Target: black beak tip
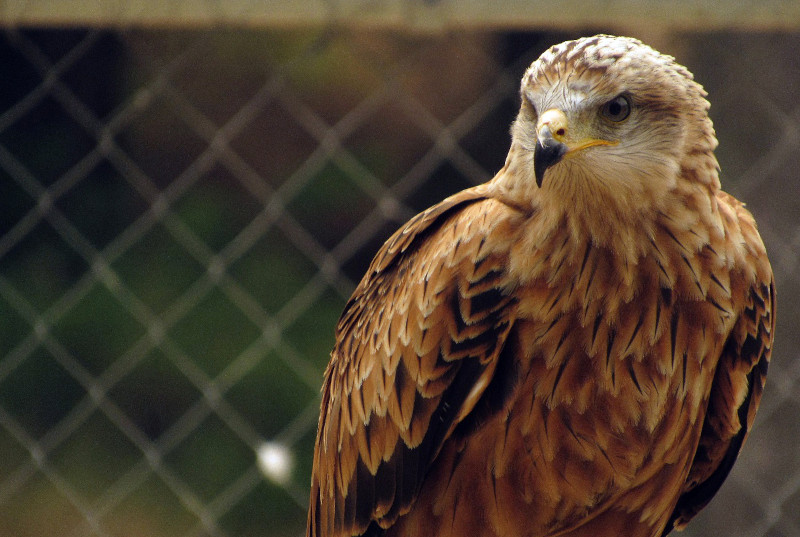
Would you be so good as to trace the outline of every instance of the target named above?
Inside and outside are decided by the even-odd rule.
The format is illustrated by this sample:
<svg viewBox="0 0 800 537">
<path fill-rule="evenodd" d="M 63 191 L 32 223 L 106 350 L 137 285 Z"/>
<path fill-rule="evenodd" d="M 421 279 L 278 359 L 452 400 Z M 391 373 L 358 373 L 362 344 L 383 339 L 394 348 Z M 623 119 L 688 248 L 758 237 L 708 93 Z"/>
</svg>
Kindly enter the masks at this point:
<svg viewBox="0 0 800 537">
<path fill-rule="evenodd" d="M 540 163 L 535 157 L 534 159 L 534 167 L 536 184 L 540 188 L 542 187 L 543 179 L 546 168 L 542 165 Z M 538 144 L 537 147 L 538 149 Z"/>
<path fill-rule="evenodd" d="M 534 169 L 537 186 L 541 188 L 544 175 L 547 169 L 561 161 L 568 150 L 566 145 L 553 139 L 544 139 L 544 145 L 541 141 L 537 141 L 534 153 Z"/>
</svg>

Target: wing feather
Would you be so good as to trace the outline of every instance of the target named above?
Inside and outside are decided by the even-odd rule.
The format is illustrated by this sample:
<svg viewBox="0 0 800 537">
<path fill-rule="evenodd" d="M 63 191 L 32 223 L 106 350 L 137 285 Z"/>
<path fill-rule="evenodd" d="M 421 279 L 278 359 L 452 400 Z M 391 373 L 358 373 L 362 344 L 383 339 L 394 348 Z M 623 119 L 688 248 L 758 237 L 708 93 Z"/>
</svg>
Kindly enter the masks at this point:
<svg viewBox="0 0 800 537">
<path fill-rule="evenodd" d="M 314 462 L 307 535 L 317 537 L 379 535 L 413 505 L 429 466 L 453 430 L 472 410 L 492 380 L 500 352 L 513 323 L 514 300 L 506 286 L 502 237 L 509 232 L 497 211 L 518 212 L 488 197 L 484 187 L 477 187 L 451 197 L 413 218 L 384 244 L 346 306 L 337 328 L 337 341 L 325 377 Z M 489 234 L 502 246 L 493 251 L 485 245 Z"/>
<path fill-rule="evenodd" d="M 745 294 L 739 317 L 723 348 L 713 383 L 700 441 L 685 485 L 663 534 L 665 536 L 673 529 L 682 529 L 711 500 L 727 477 L 750 431 L 762 395 L 771 353 L 775 322 L 775 292 L 771 268 L 749 214 L 746 221 L 742 222 L 747 245 L 758 248 L 747 257 L 754 280 Z M 718 285 L 731 289 L 726 277 L 725 283 Z"/>
</svg>

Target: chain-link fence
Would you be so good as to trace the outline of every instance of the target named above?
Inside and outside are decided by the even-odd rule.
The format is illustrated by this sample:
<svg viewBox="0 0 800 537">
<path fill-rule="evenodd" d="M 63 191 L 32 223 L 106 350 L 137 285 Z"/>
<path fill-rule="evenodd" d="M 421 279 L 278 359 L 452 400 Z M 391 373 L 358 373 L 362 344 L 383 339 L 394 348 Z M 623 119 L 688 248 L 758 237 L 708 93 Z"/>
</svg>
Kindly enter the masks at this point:
<svg viewBox="0 0 800 537">
<path fill-rule="evenodd" d="M 587 32 L 467 31 L 422 35 L 393 30 L 326 28 L 283 30 L 7 29 L 0 38 L 0 536 L 167 536 L 302 535 L 320 386 L 340 310 L 381 242 L 409 216 L 463 187 L 488 180 L 504 161 L 521 72 L 549 45 Z M 800 33 L 647 34 L 644 27 L 637 34 L 687 64 L 710 94 L 725 188 L 750 205 L 771 254 L 779 296 L 778 334 L 767 391 L 753 433 L 730 479 L 687 535 L 800 536 L 800 333 L 795 327 L 800 287 L 800 60 Z"/>
</svg>

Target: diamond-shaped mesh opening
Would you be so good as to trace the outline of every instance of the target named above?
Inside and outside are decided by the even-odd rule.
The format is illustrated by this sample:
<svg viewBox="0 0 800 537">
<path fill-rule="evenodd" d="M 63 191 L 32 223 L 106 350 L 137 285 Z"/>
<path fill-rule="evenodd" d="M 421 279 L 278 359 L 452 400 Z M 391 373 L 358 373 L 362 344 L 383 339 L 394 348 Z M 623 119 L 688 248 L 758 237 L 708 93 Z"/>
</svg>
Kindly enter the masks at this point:
<svg viewBox="0 0 800 537">
<path fill-rule="evenodd" d="M 69 246 L 63 240 L 48 223 L 43 222 L 36 226 L 0 260 L 0 272 L 36 309 L 45 310 L 65 292 L 72 287 L 87 268 L 86 262 Z"/>
<path fill-rule="evenodd" d="M 328 163 L 306 184 L 302 192 L 293 199 L 287 208 L 304 228 L 325 247 L 332 248 L 368 214 L 371 202 L 369 197 L 352 178 L 336 164 Z"/>
<path fill-rule="evenodd" d="M 143 433 L 152 440 L 156 440 L 163 433 L 176 423 L 202 395 L 197 389 L 175 365 L 171 360 L 158 350 L 154 350 L 136 365 L 130 373 L 115 383 L 108 396 Z"/>
<path fill-rule="evenodd" d="M 230 301 L 220 290 L 215 288 L 190 311 L 185 314 L 173 327 L 170 332 L 172 338 L 189 356 L 193 362 L 211 376 L 218 374 L 224 368 L 239 354 L 261 335 L 259 328 L 252 323 L 237 306 Z"/>
<path fill-rule="evenodd" d="M 0 527 L 5 535 L 17 537 L 41 537 L 47 535 L 64 535 L 69 534 L 70 529 L 80 524 L 83 520 L 81 513 L 69 500 L 43 473 L 37 473 L 8 500 L 0 511 Z"/>
<path fill-rule="evenodd" d="M 305 510 L 298 506 L 296 501 L 291 497 L 280 487 L 271 485 L 267 483 L 261 483 L 247 495 L 229 512 L 221 518 L 220 524 L 229 534 L 244 537 L 259 537 L 264 535 L 264 529 L 269 527 L 269 536 L 274 537 L 295 537 L 304 533 L 305 525 Z"/>
<path fill-rule="evenodd" d="M 280 356 L 280 350 L 276 350 L 266 356 L 236 384 L 226 394 L 226 398 L 249 423 L 265 438 L 271 438 L 278 434 L 295 416 L 301 413 L 311 399 L 316 396 L 318 390 L 316 386 L 309 386 L 307 382 L 297 376 L 295 372 L 284 363 Z M 281 383 L 273 384 L 273 379 L 281 378 Z M 265 386 L 272 386 L 269 391 L 265 393 Z"/>
<path fill-rule="evenodd" d="M 88 501 L 93 502 L 100 500 L 105 492 L 114 482 L 125 474 L 141 457 L 141 453 L 122 432 L 118 427 L 99 411 L 95 411 L 72 435 L 55 449 L 49 458 L 51 467 L 75 490 L 79 490 Z"/>
<path fill-rule="evenodd" d="M 104 161 L 86 175 L 83 180 L 67 192 L 57 201 L 56 205 L 70 221 L 96 248 L 100 249 L 130 226 L 149 207 L 145 202 L 122 176 L 108 163 L 108 162 Z"/>
<path fill-rule="evenodd" d="M 175 103 L 160 96 L 147 92 L 142 94 L 145 104 L 115 138 L 122 150 L 147 177 L 162 187 L 166 187 L 184 172 L 207 148 L 209 143 L 192 130 L 178 112 Z"/>
<path fill-rule="evenodd" d="M 120 502 L 102 518 L 102 527 L 111 535 L 115 537 L 144 536 L 161 537 L 186 535 L 197 525 L 198 519 L 180 500 L 178 496 L 158 477 L 152 475 L 135 488 Z"/>
<path fill-rule="evenodd" d="M 264 106 L 237 134 L 229 144 L 232 149 L 241 155 L 247 155 L 247 163 L 266 181 L 275 188 L 279 187 L 296 171 L 301 163 L 305 162 L 318 147 L 318 141 L 304 128 L 284 105 L 275 99 L 271 99 Z M 282 136 L 278 137 L 270 136 L 273 132 L 281 132 Z M 264 143 L 264 139 L 271 139 L 269 144 Z"/>
<path fill-rule="evenodd" d="M 209 501 L 234 482 L 238 476 L 254 463 L 254 453 L 229 427 L 216 417 L 212 415 L 198 426 L 197 430 L 165 457 L 165 464 L 186 483 L 201 500 Z M 219 456 L 224 453 L 224 457 Z"/>
<path fill-rule="evenodd" d="M 276 312 L 301 290 L 316 272 L 317 268 L 302 251 L 295 246 L 280 230 L 273 228 L 230 266 L 228 272 L 238 281 L 263 308 L 272 313 Z"/>
<path fill-rule="evenodd" d="M 345 147 L 377 178 L 386 186 L 394 185 L 410 171 L 432 148 L 434 141 L 426 131 L 421 128 L 411 112 L 393 97 L 388 97 L 366 117 L 362 119 L 358 127 L 344 141 Z"/>
<path fill-rule="evenodd" d="M 96 283 L 75 307 L 53 327 L 52 332 L 61 344 L 68 349 L 76 360 L 94 375 L 99 375 L 114 361 L 128 350 L 145 332 L 145 327 L 130 314 L 105 286 Z"/>
<path fill-rule="evenodd" d="M 50 96 L 46 96 L 33 108 L 12 125 L 0 133 L 0 144 L 13 154 L 40 183 L 48 185 L 54 182 L 86 156 L 96 146 L 96 141 L 82 125 L 70 116 L 60 103 Z"/>
<path fill-rule="evenodd" d="M 91 45 L 61 76 L 62 81 L 81 103 L 85 104 L 96 117 L 105 118 L 124 103 L 130 96 L 131 88 L 126 86 L 127 52 L 124 43 L 118 34 L 111 32 L 100 32 L 92 41 Z M 98 70 L 104 73 L 102 83 L 98 83 L 96 76 Z"/>
<path fill-rule="evenodd" d="M 46 350 L 38 347 L 30 356 L 6 376 L 0 384 L 0 406 L 14 418 L 30 436 L 37 438 L 43 435 L 63 419 L 84 395 L 85 391 L 71 375 L 64 370 Z"/>
<path fill-rule="evenodd" d="M 157 225 L 146 234 L 112 264 L 112 268 L 123 282 L 143 303 L 156 312 L 161 312 L 180 296 L 205 273 L 206 269 L 182 247 L 175 237 L 161 225 Z"/>
<path fill-rule="evenodd" d="M 244 190 L 237 178 L 221 167 L 215 167 L 205 175 L 180 199 L 173 204 L 173 210 L 189 228 L 211 248 L 219 251 L 232 240 L 262 209 L 261 204 L 248 192 Z"/>
</svg>

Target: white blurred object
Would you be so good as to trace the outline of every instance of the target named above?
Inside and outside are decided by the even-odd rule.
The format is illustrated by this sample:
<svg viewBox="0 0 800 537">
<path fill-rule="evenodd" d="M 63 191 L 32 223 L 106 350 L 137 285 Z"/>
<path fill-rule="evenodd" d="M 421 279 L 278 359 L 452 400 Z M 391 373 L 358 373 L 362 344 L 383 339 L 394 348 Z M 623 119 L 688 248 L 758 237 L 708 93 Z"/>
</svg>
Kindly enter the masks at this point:
<svg viewBox="0 0 800 537">
<path fill-rule="evenodd" d="M 294 464 L 293 455 L 289 448 L 282 444 L 268 441 L 263 443 L 258 449 L 257 453 L 258 465 L 261 471 L 267 478 L 276 483 L 282 485 L 286 484 L 290 480 Z"/>
</svg>

